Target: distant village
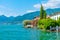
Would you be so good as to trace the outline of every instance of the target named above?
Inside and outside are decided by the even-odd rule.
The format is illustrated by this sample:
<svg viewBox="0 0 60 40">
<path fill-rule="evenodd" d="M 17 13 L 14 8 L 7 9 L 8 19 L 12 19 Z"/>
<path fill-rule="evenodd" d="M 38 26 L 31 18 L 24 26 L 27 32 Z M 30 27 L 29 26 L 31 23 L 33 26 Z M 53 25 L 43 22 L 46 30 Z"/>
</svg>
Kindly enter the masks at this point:
<svg viewBox="0 0 60 40">
<path fill-rule="evenodd" d="M 23 22 L 25 27 L 28 28 L 38 27 L 37 26 L 37 25 L 39 21 L 40 19 L 41 21 L 41 16 L 36 16 L 36 18 L 35 16 L 33 20 L 24 20 L 24 22 Z M 51 27 L 52 26 L 56 26 L 55 21 L 59 19 L 60 17 L 60 12 L 56 12 L 50 15 L 46 15 L 45 18 L 48 19 L 52 19 L 54 21 L 51 21 Z M 45 24 L 40 23 L 39 25 L 41 28 L 41 24 L 43 26 Z M 47 28 L 50 29 L 50 27 L 45 28 L 47 29 Z M 49 24 L 47 22 L 46 21 L 47 25 Z M 60 27 L 60 24 L 56 23 L 59 25 Z M 42 27 L 43 28 L 44 30 L 44 27 Z M 42 6 L 41 8 L 43 8 Z M 43 13 L 43 12 L 42 11 L 42 13 Z M 40 14 L 41 14 L 41 13 L 40 12 Z M 43 19 L 44 19 L 44 18 L 43 17 Z M 49 22 L 49 21 L 48 20 L 48 22 Z M 44 23 L 44 22 L 43 21 L 43 23 Z M 54 27 L 54 28 L 55 28 L 56 27 Z M 49 25 L 49 26 L 50 26 L 50 25 Z"/>
<path fill-rule="evenodd" d="M 27 24 L 27 28 L 30 24 L 30 27 L 33 27 L 37 25 L 38 20 L 40 20 L 40 17 L 38 15 L 36 18 L 35 16 L 33 20 L 27 20 L 31 22 L 27 22 L 28 26 Z M 56 12 L 58 13 L 55 13 L 51 15 L 47 15 L 46 19 L 47 18 L 50 18 L 55 20 L 59 19 L 60 15 L 60 12 Z M 25 21 L 27 21 L 26 19 Z"/>
</svg>

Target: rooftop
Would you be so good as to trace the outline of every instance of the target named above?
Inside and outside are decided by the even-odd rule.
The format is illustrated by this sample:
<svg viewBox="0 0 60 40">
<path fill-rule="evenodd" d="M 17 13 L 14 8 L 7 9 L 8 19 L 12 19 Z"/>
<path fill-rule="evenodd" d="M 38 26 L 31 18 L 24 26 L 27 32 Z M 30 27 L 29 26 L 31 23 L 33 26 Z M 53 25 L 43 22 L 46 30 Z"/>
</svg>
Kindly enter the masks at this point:
<svg viewBox="0 0 60 40">
<path fill-rule="evenodd" d="M 60 15 L 60 12 L 56 12 L 52 14 L 49 16 Z"/>
</svg>

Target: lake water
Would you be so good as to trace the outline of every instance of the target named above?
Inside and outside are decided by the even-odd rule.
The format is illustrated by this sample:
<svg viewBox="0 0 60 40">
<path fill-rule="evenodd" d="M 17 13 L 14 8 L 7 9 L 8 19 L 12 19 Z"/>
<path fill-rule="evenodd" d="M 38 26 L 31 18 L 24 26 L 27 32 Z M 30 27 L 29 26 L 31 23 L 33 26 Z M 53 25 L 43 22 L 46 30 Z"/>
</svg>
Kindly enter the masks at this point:
<svg viewBox="0 0 60 40">
<path fill-rule="evenodd" d="M 34 28 L 23 28 L 25 27 L 21 24 L 22 25 L 0 25 L 0 40 L 60 40 L 60 33 L 54 32 L 42 32 L 41 30 Z"/>
</svg>

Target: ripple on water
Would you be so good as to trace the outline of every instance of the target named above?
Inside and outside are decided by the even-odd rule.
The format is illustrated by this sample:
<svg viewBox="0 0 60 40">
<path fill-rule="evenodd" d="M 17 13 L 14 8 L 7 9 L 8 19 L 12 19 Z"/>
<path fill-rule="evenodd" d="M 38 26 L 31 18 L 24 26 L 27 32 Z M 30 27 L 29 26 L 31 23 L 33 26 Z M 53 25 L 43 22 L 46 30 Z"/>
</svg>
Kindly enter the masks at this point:
<svg viewBox="0 0 60 40">
<path fill-rule="evenodd" d="M 24 28 L 24 26 L 22 25 L 0 25 L 0 40 L 59 40 L 60 38 L 59 39 L 60 35 L 60 31 L 58 34 L 58 36 L 56 32 L 42 32 L 41 30 L 34 28 Z"/>
</svg>

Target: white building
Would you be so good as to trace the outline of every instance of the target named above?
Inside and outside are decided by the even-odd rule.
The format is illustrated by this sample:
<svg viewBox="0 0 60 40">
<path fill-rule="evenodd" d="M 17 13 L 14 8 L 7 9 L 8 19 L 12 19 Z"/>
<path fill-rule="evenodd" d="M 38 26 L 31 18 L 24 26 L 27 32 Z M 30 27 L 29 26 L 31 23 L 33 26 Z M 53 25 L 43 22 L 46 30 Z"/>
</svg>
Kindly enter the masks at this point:
<svg viewBox="0 0 60 40">
<path fill-rule="evenodd" d="M 50 18 L 55 20 L 59 19 L 60 15 L 60 12 L 59 12 L 52 14 L 50 17 Z"/>
</svg>

